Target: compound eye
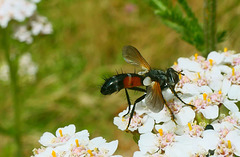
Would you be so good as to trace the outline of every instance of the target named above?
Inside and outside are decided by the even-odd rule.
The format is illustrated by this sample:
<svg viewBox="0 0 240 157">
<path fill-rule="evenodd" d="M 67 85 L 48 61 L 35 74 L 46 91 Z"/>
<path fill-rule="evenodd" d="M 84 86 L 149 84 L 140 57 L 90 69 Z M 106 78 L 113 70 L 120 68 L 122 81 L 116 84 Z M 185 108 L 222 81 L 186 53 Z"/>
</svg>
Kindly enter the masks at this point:
<svg viewBox="0 0 240 157">
<path fill-rule="evenodd" d="M 174 82 L 176 85 L 179 81 L 179 75 L 175 73 L 174 72 L 173 80 L 174 78 Z"/>
<path fill-rule="evenodd" d="M 167 71 L 168 78 L 170 83 L 174 85 L 178 83 L 179 81 L 179 77 L 178 72 L 171 68 L 170 67 Z"/>
</svg>

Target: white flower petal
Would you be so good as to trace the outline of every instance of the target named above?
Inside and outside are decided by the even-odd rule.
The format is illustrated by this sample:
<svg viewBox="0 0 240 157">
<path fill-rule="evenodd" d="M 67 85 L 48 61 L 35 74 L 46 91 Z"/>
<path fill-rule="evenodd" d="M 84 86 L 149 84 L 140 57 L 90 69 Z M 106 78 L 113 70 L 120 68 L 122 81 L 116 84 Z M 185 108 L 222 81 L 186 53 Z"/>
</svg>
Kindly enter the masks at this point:
<svg viewBox="0 0 240 157">
<path fill-rule="evenodd" d="M 219 141 L 219 134 L 214 130 L 205 130 L 202 135 L 203 136 L 202 145 L 206 150 L 214 150 L 216 147 Z"/>
<path fill-rule="evenodd" d="M 175 140 L 177 141 L 171 146 L 167 147 L 165 152 L 168 157 L 187 157 L 192 155 L 196 153 L 196 152 L 200 152 L 202 148 L 199 144 L 201 139 L 199 138 L 193 138 L 189 136 L 183 135 L 181 136 L 176 136 Z"/>
<path fill-rule="evenodd" d="M 181 91 L 181 92 L 185 94 L 198 95 L 200 94 L 199 87 L 195 84 L 185 83 L 182 88 Z"/>
<path fill-rule="evenodd" d="M 161 125 L 155 125 L 155 129 L 157 130 L 161 129 L 165 132 L 175 132 L 176 128 L 176 124 L 171 120 L 167 122 L 166 122 Z"/>
<path fill-rule="evenodd" d="M 55 137 L 52 133 L 48 132 L 45 132 L 41 137 L 39 141 L 39 143 L 43 145 L 44 146 L 48 146 L 52 144 L 51 141 L 54 137 L 55 139 Z"/>
<path fill-rule="evenodd" d="M 195 112 L 189 107 L 183 107 L 180 111 L 179 113 L 175 114 L 177 124 L 180 125 L 186 125 L 190 122 L 194 122 L 193 121 L 195 117 Z"/>
<path fill-rule="evenodd" d="M 235 148 L 234 154 L 238 156 L 240 156 L 240 130 L 234 130 L 232 131 L 231 131 L 227 134 L 226 139 L 231 141 L 231 145 Z"/>
<path fill-rule="evenodd" d="M 219 109 L 217 105 L 212 105 L 214 106 L 208 106 L 204 109 L 202 109 L 198 110 L 202 113 L 205 118 L 210 119 L 214 119 L 218 117 Z"/>
<path fill-rule="evenodd" d="M 109 151 L 108 152 L 106 155 L 113 155 L 116 150 L 118 146 L 118 140 L 114 140 L 116 141 L 112 141 L 108 143 L 103 144 L 103 146 L 100 146 L 100 149 L 103 148 Z"/>
<path fill-rule="evenodd" d="M 124 121 L 122 117 L 114 117 L 114 122 L 113 120 L 114 125 L 118 126 L 118 130 L 119 129 L 123 131 L 127 128 L 128 123 L 125 119 Z"/>
<path fill-rule="evenodd" d="M 238 85 L 232 85 L 229 90 L 228 95 L 229 98 L 231 99 L 235 99 L 240 100 L 240 93 L 239 95 L 240 91 L 240 86 Z"/>
<path fill-rule="evenodd" d="M 220 80 L 214 80 L 216 81 L 212 81 L 209 83 L 209 87 L 215 91 L 219 91 L 220 90 L 222 85 L 222 81 Z"/>
<path fill-rule="evenodd" d="M 63 128 L 58 128 L 56 132 L 56 136 L 59 137 L 60 137 L 60 135 L 59 130 L 63 130 L 62 131 L 63 136 L 65 134 L 67 134 L 71 136 L 75 134 L 76 130 L 76 128 L 74 124 L 69 124 L 71 125 L 66 126 Z"/>
<path fill-rule="evenodd" d="M 219 70 L 218 66 L 213 66 L 211 70 L 205 72 L 207 73 L 205 74 L 206 78 L 207 78 L 214 81 L 214 80 L 218 79 L 216 80 L 222 80 L 223 79 L 223 75 L 221 73 L 220 68 Z"/>
<path fill-rule="evenodd" d="M 230 74 L 231 74 L 232 70 L 229 66 L 223 65 L 218 65 L 219 70 L 220 68 L 221 73 Z"/>
<path fill-rule="evenodd" d="M 164 107 L 159 113 L 155 113 L 151 112 L 152 113 L 148 113 L 149 116 L 153 118 L 156 122 L 157 123 L 163 122 L 167 122 L 167 121 L 171 120 L 171 116 L 169 112 L 167 112 L 165 108 L 167 107 Z"/>
<path fill-rule="evenodd" d="M 93 138 L 92 141 L 91 139 L 88 145 L 90 149 L 92 149 L 100 147 L 106 143 L 106 140 L 102 137 L 95 137 L 97 138 Z"/>
<path fill-rule="evenodd" d="M 148 133 L 140 135 L 140 139 L 138 143 L 140 151 L 144 153 L 144 154 L 148 152 L 152 153 L 156 152 L 159 148 L 156 146 L 156 142 L 157 144 L 158 142 L 156 138 L 156 135 L 152 133 Z"/>
<path fill-rule="evenodd" d="M 198 89 L 200 93 L 212 93 L 212 91 L 210 87 L 208 86 L 200 86 L 202 87 L 198 87 L 200 88 Z"/>
<path fill-rule="evenodd" d="M 202 70 L 201 65 L 198 63 L 194 61 L 189 60 L 191 59 L 185 58 L 179 58 L 178 60 L 178 64 L 179 68 L 183 70 L 187 70 L 195 72 L 201 72 Z"/>
<path fill-rule="evenodd" d="M 215 51 L 211 52 L 208 54 L 207 60 L 211 59 L 217 64 L 221 64 L 219 63 L 223 62 L 224 58 L 224 55 L 221 53 L 219 53 Z"/>
<path fill-rule="evenodd" d="M 229 130 L 233 129 L 234 127 L 235 126 L 231 123 L 227 122 L 217 123 L 219 122 L 214 122 L 211 124 L 214 128 L 214 130 L 218 132 L 226 128 Z"/>
<path fill-rule="evenodd" d="M 89 141 L 89 135 L 88 130 L 83 130 L 79 132 L 77 132 L 75 137 L 78 139 L 80 144 L 83 143 L 85 143 Z"/>
<path fill-rule="evenodd" d="M 151 132 L 154 126 L 154 119 L 152 117 L 148 116 L 147 117 L 147 118 L 143 125 L 142 126 L 138 128 L 138 130 L 140 134 L 144 133 Z"/>
<path fill-rule="evenodd" d="M 230 81 L 226 78 L 225 78 L 222 83 L 222 88 L 221 86 L 222 90 L 222 92 L 224 95 L 228 95 L 226 94 L 228 93 L 231 86 L 231 81 Z"/>
<path fill-rule="evenodd" d="M 147 157 L 144 155 L 145 154 L 140 151 L 136 151 L 135 153 L 134 151 L 133 157 Z"/>
<path fill-rule="evenodd" d="M 235 103 L 237 101 L 231 101 L 226 98 L 226 100 L 225 98 L 223 103 L 226 108 L 232 112 L 238 112 L 239 110 L 239 109 Z"/>
</svg>

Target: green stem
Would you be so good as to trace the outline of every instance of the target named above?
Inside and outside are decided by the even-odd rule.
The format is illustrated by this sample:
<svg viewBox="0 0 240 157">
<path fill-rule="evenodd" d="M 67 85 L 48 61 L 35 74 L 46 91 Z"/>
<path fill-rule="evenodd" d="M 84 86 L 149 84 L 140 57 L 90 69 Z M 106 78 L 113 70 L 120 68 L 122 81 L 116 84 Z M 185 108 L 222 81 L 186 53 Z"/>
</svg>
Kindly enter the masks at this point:
<svg viewBox="0 0 240 157">
<path fill-rule="evenodd" d="M 17 58 L 19 57 L 13 58 L 11 58 L 10 53 L 10 45 L 9 39 L 10 35 L 8 29 L 9 28 L 7 28 L 2 31 L 3 33 L 3 37 L 2 41 L 6 60 L 9 67 L 10 77 L 10 83 L 13 101 L 14 115 L 14 137 L 17 147 L 17 151 L 16 156 L 21 157 L 22 157 L 22 151 L 21 134 L 21 130 L 20 125 L 21 127 L 21 122 L 20 117 L 21 119 L 21 114 L 19 103 L 19 98 L 18 93 L 19 95 L 18 80 L 18 76 L 17 74 L 18 70 L 18 66 Z"/>
<path fill-rule="evenodd" d="M 205 50 L 204 54 L 205 56 L 210 52 L 214 50 L 216 50 L 216 2 L 217 4 L 216 0 L 204 0 L 204 10 L 203 12 L 204 18 L 203 22 L 204 26 L 205 46 Z"/>
</svg>

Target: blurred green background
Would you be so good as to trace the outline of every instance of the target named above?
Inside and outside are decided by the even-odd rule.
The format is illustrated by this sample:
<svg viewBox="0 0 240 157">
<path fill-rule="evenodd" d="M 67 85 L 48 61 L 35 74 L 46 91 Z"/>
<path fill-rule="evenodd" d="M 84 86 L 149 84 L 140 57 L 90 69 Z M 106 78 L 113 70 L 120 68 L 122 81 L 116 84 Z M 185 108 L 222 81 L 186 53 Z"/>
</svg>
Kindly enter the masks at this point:
<svg viewBox="0 0 240 157">
<path fill-rule="evenodd" d="M 22 106 L 23 138 L 24 156 L 31 156 L 33 148 L 37 148 L 41 145 L 37 141 L 46 130 L 55 134 L 56 129 L 71 124 L 75 124 L 78 131 L 86 129 L 90 132 L 90 138 L 101 136 L 110 141 L 117 139 L 119 140 L 119 146 L 116 154 L 120 154 L 124 156 L 132 156 L 133 152 L 139 149 L 132 139 L 132 135 L 121 131 L 113 123 L 113 117 L 127 107 L 124 91 L 110 96 L 105 96 L 101 95 L 100 90 L 101 84 L 105 81 L 101 78 L 115 75 L 116 71 L 133 72 L 135 68 L 124 61 L 121 55 L 121 50 L 124 45 L 132 45 L 139 49 L 142 54 L 151 65 L 156 68 L 164 69 L 170 66 L 180 57 L 189 57 L 198 51 L 195 48 L 180 39 L 177 33 L 168 28 L 161 23 L 161 19 L 154 15 L 152 8 L 144 1 L 130 0 L 132 1 L 112 0 L 52 0 L 50 1 L 43 1 L 38 4 L 38 12 L 42 15 L 46 16 L 53 25 L 54 32 L 50 35 L 36 38 L 34 42 L 27 51 L 32 53 L 33 60 L 39 65 L 39 69 L 36 82 L 32 84 L 27 84 L 21 85 L 20 97 Z M 238 0 L 229 0 L 227 1 L 218 1 L 217 20 L 217 26 L 219 30 L 227 29 L 228 33 L 225 42 L 218 46 L 219 51 L 226 47 L 233 50 L 239 51 L 239 44 L 240 24 Z M 13 125 L 13 111 L 10 90 L 8 85 L 0 83 L 0 88 L 1 92 L 0 97 L 0 125 L 7 128 Z M 12 156 L 15 146 L 13 139 L 0 133 L 0 156 Z M 197 17 L 202 21 L 202 1 L 188 1 Z M 140 94 L 132 92 L 132 100 Z M 4 59 L 1 52 L 1 60 Z"/>
</svg>

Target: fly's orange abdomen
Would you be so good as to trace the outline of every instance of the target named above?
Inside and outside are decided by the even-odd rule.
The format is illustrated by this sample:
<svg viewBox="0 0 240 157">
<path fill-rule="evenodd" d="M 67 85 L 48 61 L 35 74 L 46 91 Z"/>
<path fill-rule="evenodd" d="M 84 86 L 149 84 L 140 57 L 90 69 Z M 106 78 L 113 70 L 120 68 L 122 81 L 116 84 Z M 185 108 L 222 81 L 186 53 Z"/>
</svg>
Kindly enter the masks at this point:
<svg viewBox="0 0 240 157">
<path fill-rule="evenodd" d="M 130 76 L 125 77 L 123 81 L 124 87 L 125 88 L 129 88 L 141 86 L 143 85 L 142 82 L 142 78 L 137 76 L 133 76 L 129 75 Z"/>
</svg>

